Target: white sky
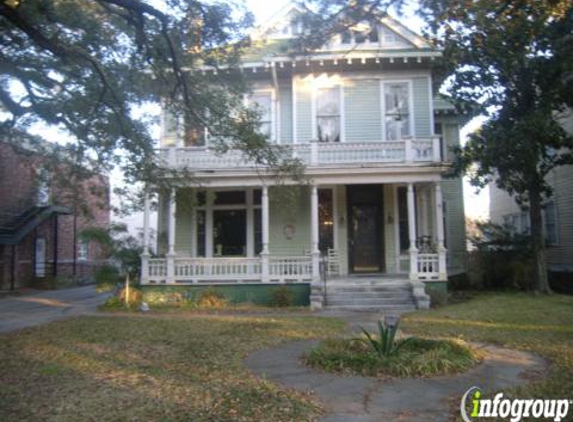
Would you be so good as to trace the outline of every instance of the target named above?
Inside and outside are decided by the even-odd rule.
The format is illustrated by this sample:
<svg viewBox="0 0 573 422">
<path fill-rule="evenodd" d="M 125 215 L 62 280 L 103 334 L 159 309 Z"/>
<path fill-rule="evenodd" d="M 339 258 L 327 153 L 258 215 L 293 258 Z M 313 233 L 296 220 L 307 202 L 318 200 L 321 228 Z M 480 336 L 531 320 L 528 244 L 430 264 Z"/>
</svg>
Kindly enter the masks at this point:
<svg viewBox="0 0 573 422">
<path fill-rule="evenodd" d="M 489 196 L 487 190 L 483 190 L 477 195 L 474 190 L 464 179 L 464 196 L 466 217 L 485 219 L 489 217 Z M 279 1 L 273 2 L 266 0 L 246 0 L 246 4 L 254 13 L 258 23 L 262 23 L 274 14 L 290 1 Z M 423 25 L 423 21 L 418 17 L 413 15 L 413 4 L 415 0 L 411 0 L 412 5 L 404 10 L 405 16 L 396 17 L 411 29 L 419 33 Z M 115 221 L 120 221 L 126 223 L 133 234 L 142 227 L 142 213 L 136 213 L 128 217 L 120 218 L 114 218 Z M 33 131 L 55 141 L 67 137 L 54 128 L 48 128 L 36 127 Z M 475 130 L 483 121 L 479 119 L 475 119 L 462 129 L 462 144 L 465 140 L 465 136 Z M 121 173 L 115 171 L 111 176 L 112 188 L 122 183 Z M 152 217 L 152 228 L 156 225 L 156 218 Z M 120 201 L 120 198 L 111 198 L 115 202 Z"/>
</svg>

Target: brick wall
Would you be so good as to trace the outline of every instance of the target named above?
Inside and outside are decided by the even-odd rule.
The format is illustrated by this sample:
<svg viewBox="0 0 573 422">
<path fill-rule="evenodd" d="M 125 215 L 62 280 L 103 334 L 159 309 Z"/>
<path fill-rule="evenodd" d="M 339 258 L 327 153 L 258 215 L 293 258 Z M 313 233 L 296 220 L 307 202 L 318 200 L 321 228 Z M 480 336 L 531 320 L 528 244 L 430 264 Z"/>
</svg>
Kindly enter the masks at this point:
<svg viewBox="0 0 573 422">
<path fill-rule="evenodd" d="M 57 274 L 59 278 L 70 278 L 74 271 L 74 259 L 76 260 L 75 271 L 77 276 L 84 281 L 93 277 L 94 268 L 104 263 L 106 258 L 100 246 L 92 241 L 88 246 L 88 255 L 86 261 L 78 260 L 79 241 L 73 242 L 83 230 L 90 227 L 108 228 L 110 223 L 109 192 L 109 182 L 107 177 L 102 175 L 92 175 L 75 185 L 76 195 L 71 185 L 65 184 L 69 167 L 64 163 L 60 163 L 53 167 L 50 188 L 50 204 L 65 206 L 77 212 L 73 215 L 58 215 L 45 220 L 23 239 L 16 247 L 15 287 L 25 287 L 35 283 L 38 288 L 52 283 L 51 277 L 57 243 Z M 43 157 L 19 150 L 0 141 L 0 219 L 20 214 L 37 203 L 37 168 L 44 165 Z M 13 261 L 11 246 L 0 246 L 0 290 L 10 288 Z M 46 242 L 46 278 L 34 280 L 35 241 L 39 238 L 44 238 Z M 74 195 L 80 200 L 74 201 Z"/>
</svg>

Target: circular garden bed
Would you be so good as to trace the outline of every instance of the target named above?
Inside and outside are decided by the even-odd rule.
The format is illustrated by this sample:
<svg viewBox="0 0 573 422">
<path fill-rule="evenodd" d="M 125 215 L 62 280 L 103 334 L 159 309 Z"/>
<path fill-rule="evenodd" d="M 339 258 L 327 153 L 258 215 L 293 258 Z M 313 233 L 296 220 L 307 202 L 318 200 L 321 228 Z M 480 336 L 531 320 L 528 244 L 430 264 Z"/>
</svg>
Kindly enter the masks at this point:
<svg viewBox="0 0 573 422">
<path fill-rule="evenodd" d="M 463 372 L 473 367 L 481 361 L 480 355 L 464 343 L 448 340 L 434 340 L 418 338 L 411 338 L 406 341 L 401 339 L 396 343 L 405 342 L 396 351 L 388 356 L 381 356 L 370 346 L 368 342 L 361 339 L 331 339 L 325 340 L 304 355 L 303 359 L 309 366 L 331 372 L 356 374 L 364 376 L 381 377 L 427 377 L 452 374 Z"/>
</svg>

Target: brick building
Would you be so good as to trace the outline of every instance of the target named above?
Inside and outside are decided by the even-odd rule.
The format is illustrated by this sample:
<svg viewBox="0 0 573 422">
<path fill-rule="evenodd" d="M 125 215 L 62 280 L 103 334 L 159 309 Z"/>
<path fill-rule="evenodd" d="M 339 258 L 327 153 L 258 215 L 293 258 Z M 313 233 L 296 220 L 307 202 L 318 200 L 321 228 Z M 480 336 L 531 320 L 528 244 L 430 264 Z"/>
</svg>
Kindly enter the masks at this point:
<svg viewBox="0 0 573 422">
<path fill-rule="evenodd" d="M 79 236 L 82 230 L 91 227 L 108 228 L 110 220 L 109 195 L 109 182 L 107 176 L 87 173 L 87 169 L 81 169 L 85 176 L 75 178 L 71 177 L 71 167 L 64 158 L 54 160 L 54 149 L 51 145 L 23 135 L 18 143 L 0 142 L 0 290 L 10 290 L 24 287 L 51 288 L 57 285 L 88 282 L 93 278 L 94 270 L 105 262 L 105 257 L 100 246 L 94 242 L 86 242 Z"/>
</svg>

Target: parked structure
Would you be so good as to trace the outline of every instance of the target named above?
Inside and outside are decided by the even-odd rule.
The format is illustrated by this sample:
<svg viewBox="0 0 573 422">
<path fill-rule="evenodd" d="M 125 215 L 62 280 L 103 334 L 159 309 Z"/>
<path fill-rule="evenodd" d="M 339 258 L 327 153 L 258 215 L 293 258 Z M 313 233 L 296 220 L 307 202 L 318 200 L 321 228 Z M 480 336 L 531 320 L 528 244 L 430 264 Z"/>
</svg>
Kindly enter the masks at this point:
<svg viewBox="0 0 573 422">
<path fill-rule="evenodd" d="M 289 40 L 301 31 L 292 18 L 303 11 L 290 5 L 258 31 L 251 50 L 244 56 L 241 68 L 252 79 L 252 90 L 246 101 L 262 110 L 262 130 L 272 141 L 288 147 L 293 156 L 304 161 L 311 186 L 276 187 L 272 176 L 263 176 L 235 150 L 219 156 L 209 148 L 209 143 L 186 144 L 173 125 L 163 124 L 160 156 L 167 167 L 192 169 L 202 188 L 190 184 L 160 199 L 158 222 L 159 258 L 143 254 L 142 284 L 171 285 L 236 284 L 235 290 L 264 288 L 274 282 L 312 286 L 311 302 L 316 307 L 325 304 L 325 293 L 331 288 L 333 297 L 326 296 L 326 304 L 367 308 L 385 305 L 413 306 L 413 295 L 420 307 L 428 304 L 423 282 L 428 289 L 445 289 L 448 276 L 465 271 L 465 236 L 462 179 L 443 179 L 450 156 L 449 147 L 459 144 L 460 115 L 435 92 L 441 81 L 433 79 L 442 54 L 424 39 L 388 16 L 334 37 L 325 47 L 311 55 L 295 57 L 284 52 Z M 375 295 L 382 287 L 407 292 L 406 299 L 391 302 L 392 295 Z M 321 259 L 327 281 L 321 282 Z M 364 300 L 350 303 L 350 296 L 360 299 L 360 290 Z M 146 234 L 149 226 L 149 207 L 145 219 Z"/>
<path fill-rule="evenodd" d="M 75 282 L 84 282 L 93 278 L 93 270 L 101 264 L 103 258 L 101 249 L 97 244 L 79 240 L 78 236 L 82 229 L 89 227 L 108 228 L 110 219 L 109 210 L 109 184 L 106 176 L 95 175 L 78 184 L 81 201 L 75 201 L 78 210 L 75 214 L 71 191 L 59 183 L 57 175 L 51 173 L 53 157 L 48 157 L 39 151 L 38 141 L 23 135 L 17 142 L 0 142 L 0 290 L 9 290 L 32 286 L 40 288 L 55 287 L 58 281 Z M 69 167 L 63 159 L 55 165 L 63 174 Z M 50 150 L 50 145 L 39 144 Z"/>
</svg>

